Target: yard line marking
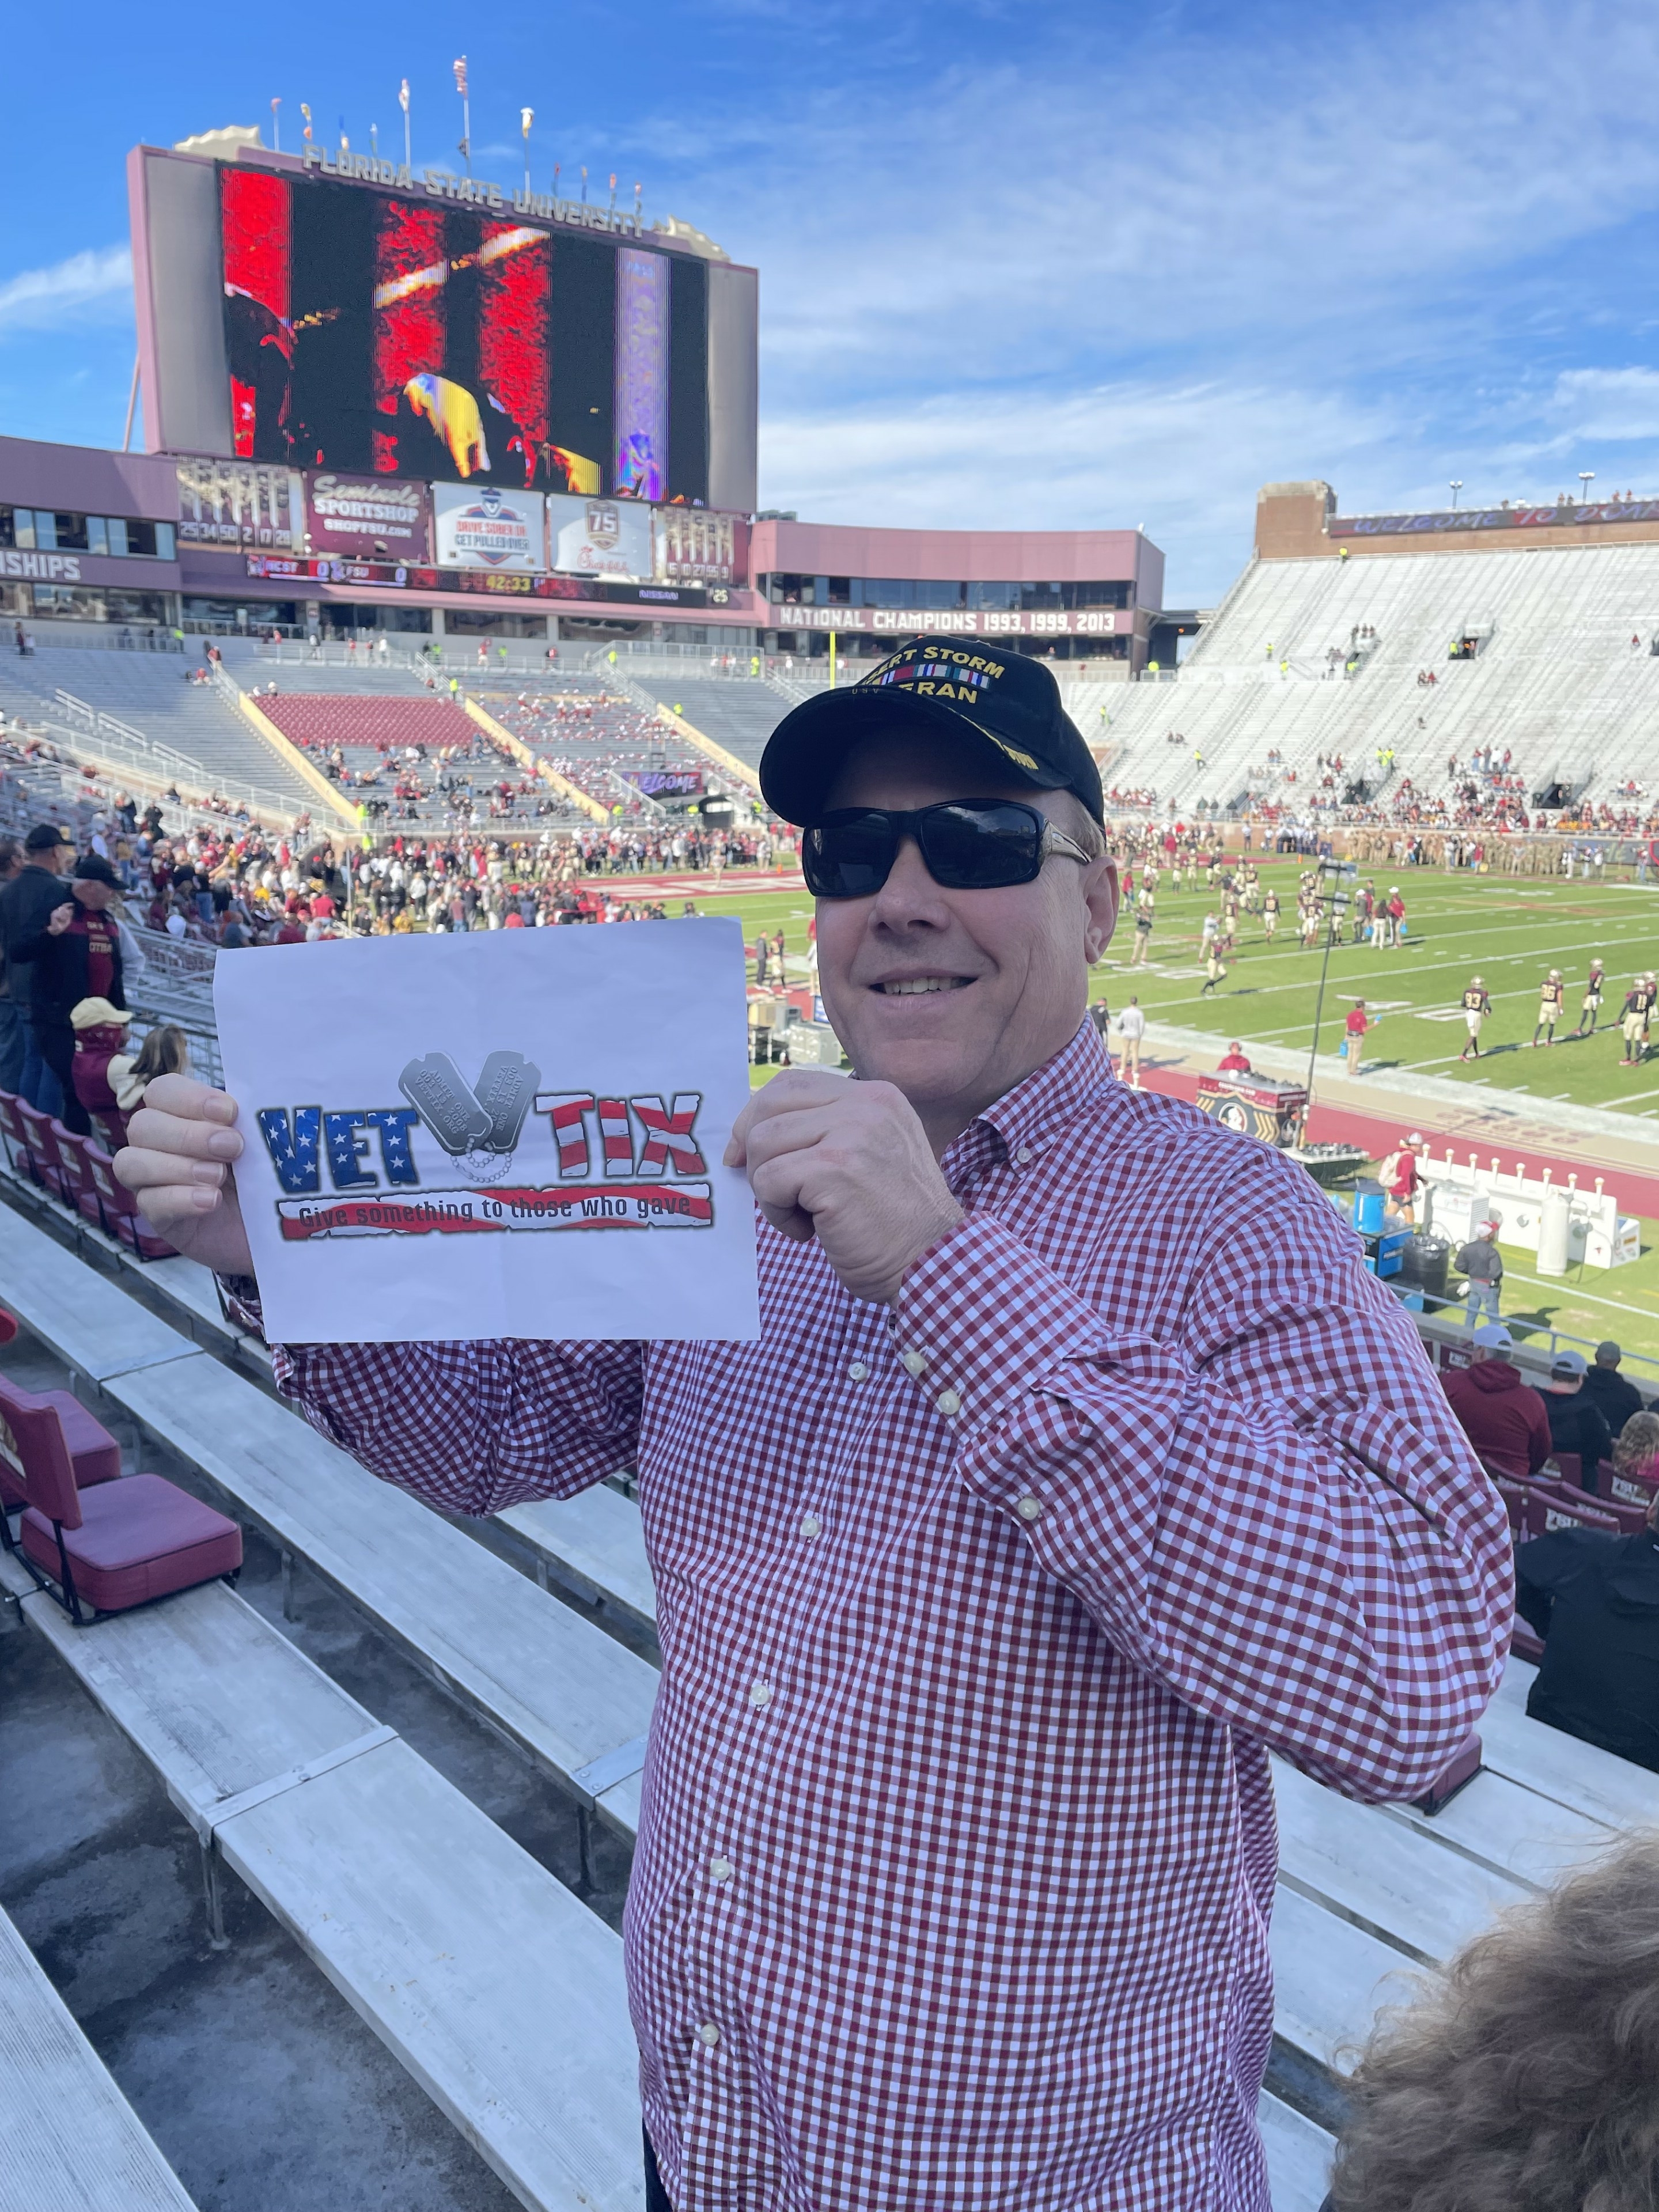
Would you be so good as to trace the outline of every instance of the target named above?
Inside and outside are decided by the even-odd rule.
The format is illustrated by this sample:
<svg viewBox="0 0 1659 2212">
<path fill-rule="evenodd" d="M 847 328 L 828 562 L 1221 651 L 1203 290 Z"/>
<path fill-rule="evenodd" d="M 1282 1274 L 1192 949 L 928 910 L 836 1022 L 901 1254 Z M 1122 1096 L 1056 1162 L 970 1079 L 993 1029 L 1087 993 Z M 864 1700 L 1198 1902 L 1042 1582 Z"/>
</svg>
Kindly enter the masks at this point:
<svg viewBox="0 0 1659 2212">
<path fill-rule="evenodd" d="M 1506 1263 L 1504 1280 L 1528 1283 L 1533 1286 L 1560 1293 L 1565 1304 L 1571 1297 L 1596 1304 L 1650 1321 L 1654 1318 L 1652 1310 L 1587 1292 L 1561 1281 L 1548 1282 L 1521 1274 L 1509 1267 Z"/>
</svg>

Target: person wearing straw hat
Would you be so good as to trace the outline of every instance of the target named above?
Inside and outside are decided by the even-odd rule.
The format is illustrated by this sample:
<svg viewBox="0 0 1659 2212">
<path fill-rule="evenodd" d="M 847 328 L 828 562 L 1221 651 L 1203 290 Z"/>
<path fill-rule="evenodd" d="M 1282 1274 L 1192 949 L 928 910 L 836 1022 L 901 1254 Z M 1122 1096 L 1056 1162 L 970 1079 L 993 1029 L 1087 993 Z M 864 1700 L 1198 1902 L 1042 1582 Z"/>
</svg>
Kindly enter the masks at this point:
<svg viewBox="0 0 1659 2212">
<path fill-rule="evenodd" d="M 70 1020 L 74 1036 L 74 1054 L 70 1072 L 74 1095 L 89 1116 L 116 1115 L 119 1110 L 110 1070 L 112 1061 L 126 1050 L 128 1026 L 133 1018 L 131 1010 L 115 1007 L 106 997 L 94 995 L 81 1000 L 70 1010 Z M 124 1136 L 125 1123 L 117 1123 Z"/>
</svg>

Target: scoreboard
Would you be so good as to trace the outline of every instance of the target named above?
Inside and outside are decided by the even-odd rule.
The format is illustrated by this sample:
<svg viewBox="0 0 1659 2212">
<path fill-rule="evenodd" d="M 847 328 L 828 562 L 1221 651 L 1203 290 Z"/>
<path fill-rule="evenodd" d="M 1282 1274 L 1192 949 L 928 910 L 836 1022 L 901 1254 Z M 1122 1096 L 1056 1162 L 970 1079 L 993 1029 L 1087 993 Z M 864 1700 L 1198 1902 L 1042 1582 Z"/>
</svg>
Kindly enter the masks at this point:
<svg viewBox="0 0 1659 2212">
<path fill-rule="evenodd" d="M 373 177 L 319 174 L 314 164 L 246 148 L 234 161 L 140 147 L 128 162 L 149 448 L 404 483 L 423 481 L 750 512 L 755 501 L 757 287 L 755 271 L 685 248 L 631 222 L 615 229 L 522 213 L 492 188 L 445 177 L 417 181 L 379 162 Z"/>
</svg>

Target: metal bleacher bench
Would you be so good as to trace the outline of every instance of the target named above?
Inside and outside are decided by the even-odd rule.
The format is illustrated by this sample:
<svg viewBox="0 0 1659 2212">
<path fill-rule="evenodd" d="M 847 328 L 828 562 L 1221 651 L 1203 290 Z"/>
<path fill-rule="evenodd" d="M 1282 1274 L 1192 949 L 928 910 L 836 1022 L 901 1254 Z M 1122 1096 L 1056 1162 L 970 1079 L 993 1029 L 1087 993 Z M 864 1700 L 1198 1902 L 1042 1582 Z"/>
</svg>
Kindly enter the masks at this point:
<svg viewBox="0 0 1659 2212">
<path fill-rule="evenodd" d="M 210 1486 L 230 1513 L 258 1528 L 287 1558 L 299 1558 L 498 1733 L 520 1747 L 561 1787 L 630 1835 L 636 1826 L 638 1784 L 658 1676 L 652 1667 L 413 1499 L 377 1480 L 267 1393 L 211 1358 L 9 1210 L 0 1206 L 0 1300 L 47 1347 Z"/>
<path fill-rule="evenodd" d="M 637 1828 L 640 1757 L 655 1676 L 646 1662 L 413 1501 L 379 1483 L 282 1405 L 145 1316 L 136 1334 L 89 1326 L 87 1270 L 0 1206 L 0 1301 L 284 1548 L 301 1557 L 465 1700 L 626 1836 Z M 1293 2052 L 1333 2075 L 1368 2032 L 1378 2001 L 1407 1996 L 1412 1974 L 1446 1958 L 1493 1917 L 1633 1826 L 1659 1823 L 1659 1778 L 1528 1719 L 1522 1708 L 1531 1670 L 1516 1661 L 1481 1726 L 1485 1769 L 1439 1813 L 1353 1805 L 1275 1760 L 1282 1869 L 1272 1930 L 1277 2037 Z M 654 1628 L 655 1605 L 637 1506 L 601 1486 L 573 1499 L 517 1505 L 494 1517 L 532 1556 L 538 1580 L 556 1580 L 636 1629 Z M 1261 2109 L 1277 2212 L 1313 2212 L 1322 2195 L 1331 2139 L 1271 2094 Z M 42 1243 L 68 1273 L 11 1292 L 33 1269 Z M 124 1292 L 92 1277 L 92 1295 L 125 1303 Z"/>
<path fill-rule="evenodd" d="M 119 2212 L 195 2212 L 191 2200 L 39 1966 L 10 1918 L 0 1911 L 0 2079 L 5 2082 L 5 2119 L 0 2203 L 26 2212 L 86 2212 L 86 2208 L 119 2208 Z"/>
<path fill-rule="evenodd" d="M 149 1765 L 202 1844 L 212 1940 L 222 1945 L 217 1865 L 229 1864 L 526 2205 L 555 2212 L 635 2212 L 642 2199 L 634 2042 L 627 2009 L 619 1938 L 497 1826 L 221 1582 L 77 1630 L 9 1557 L 0 1557 L 0 1585 Z M 125 2197 L 91 2190 L 62 2205 L 188 2204 L 184 2195 Z M 31 2196 L 16 2200 L 36 2212 L 60 2199 Z"/>
</svg>

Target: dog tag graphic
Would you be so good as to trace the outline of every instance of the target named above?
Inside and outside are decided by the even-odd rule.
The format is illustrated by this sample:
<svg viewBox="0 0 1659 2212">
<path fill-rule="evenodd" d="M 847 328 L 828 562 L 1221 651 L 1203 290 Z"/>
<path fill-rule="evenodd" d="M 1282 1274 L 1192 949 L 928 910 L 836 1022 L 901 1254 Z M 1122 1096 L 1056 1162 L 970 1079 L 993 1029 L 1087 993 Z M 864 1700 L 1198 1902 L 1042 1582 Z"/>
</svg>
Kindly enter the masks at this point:
<svg viewBox="0 0 1659 2212">
<path fill-rule="evenodd" d="M 516 1146 L 526 1114 L 541 1083 L 540 1071 L 517 1051 L 496 1051 L 486 1058 L 476 1087 L 477 1103 L 489 1119 L 489 1130 L 478 1141 L 481 1149 L 501 1154 L 511 1153 Z"/>
<path fill-rule="evenodd" d="M 447 1054 L 434 1052 L 409 1062 L 400 1074 L 398 1086 L 447 1152 L 458 1157 L 479 1143 L 490 1127 L 490 1119 Z"/>
</svg>

